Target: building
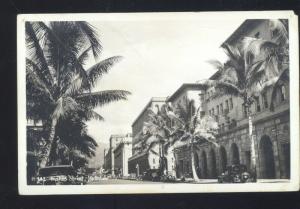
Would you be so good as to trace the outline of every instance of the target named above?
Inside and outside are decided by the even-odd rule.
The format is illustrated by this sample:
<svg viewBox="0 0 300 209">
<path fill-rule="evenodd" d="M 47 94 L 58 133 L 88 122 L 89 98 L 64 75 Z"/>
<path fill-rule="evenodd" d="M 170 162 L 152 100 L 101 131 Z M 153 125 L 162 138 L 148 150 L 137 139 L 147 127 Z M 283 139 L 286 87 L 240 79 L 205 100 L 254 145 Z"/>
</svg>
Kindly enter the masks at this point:
<svg viewBox="0 0 300 209">
<path fill-rule="evenodd" d="M 113 135 L 111 135 L 109 141 L 109 147 L 107 151 L 106 152 L 105 158 L 104 160 L 105 164 L 105 168 L 108 172 L 109 173 L 113 176 L 115 175 L 115 163 L 114 150 L 118 145 L 120 143 L 124 140 L 123 139 L 127 137 L 127 135 L 117 134 Z"/>
<path fill-rule="evenodd" d="M 205 105 L 204 101 L 205 88 L 199 84 L 193 83 L 185 83 L 176 91 L 169 97 L 167 101 L 171 103 L 174 108 L 180 106 L 186 110 L 189 109 L 191 115 L 194 115 L 197 108 L 201 106 L 202 111 L 204 111 Z M 176 145 L 176 149 L 170 149 L 170 154 L 176 161 L 176 165 L 172 159 L 167 161 L 170 165 L 167 167 L 176 167 L 176 176 L 179 177 L 185 176 L 186 177 L 192 177 L 191 158 L 191 154 L 190 150 L 187 146 L 185 142 L 180 145 Z M 204 114 L 204 112 L 201 113 Z"/>
<path fill-rule="evenodd" d="M 128 164 L 129 162 L 129 173 L 132 175 L 139 176 L 144 172 L 149 169 L 158 169 L 160 165 L 160 157 L 159 155 L 160 149 L 159 145 L 156 146 L 149 152 L 140 148 L 139 144 L 143 140 L 142 135 L 144 128 L 144 122 L 147 122 L 149 119 L 149 113 L 148 109 L 150 108 L 154 111 L 161 108 L 162 105 L 166 103 L 166 98 L 158 97 L 153 97 L 146 105 L 138 116 L 134 121 L 132 125 L 132 151 L 133 155 L 129 159 Z"/>
<path fill-rule="evenodd" d="M 36 121 L 31 120 L 27 120 L 27 171 L 27 183 L 29 184 L 33 184 L 34 182 L 32 178 L 36 176 L 37 175 L 40 161 L 39 156 L 41 148 L 44 144 L 45 142 L 43 136 L 43 126 L 41 121 L 36 122 Z"/>
<path fill-rule="evenodd" d="M 124 138 L 123 137 L 116 147 L 113 152 L 114 154 L 114 165 L 115 175 L 121 177 L 127 176 L 129 175 L 128 168 L 128 160 L 132 155 L 132 135 L 130 134 L 126 134 Z"/>
<path fill-rule="evenodd" d="M 247 165 L 250 169 L 251 162 L 250 140 L 248 134 L 248 117 L 244 111 L 242 98 L 232 96 L 222 95 L 212 87 L 205 92 L 205 113 L 215 117 L 219 124 L 220 131 L 217 137 L 220 147 L 218 148 L 208 143 L 199 145 L 195 155 L 196 164 L 199 168 L 198 176 L 201 178 L 214 178 L 223 171 L 229 165 L 240 163 Z M 251 107 L 256 155 L 256 169 L 258 178 L 290 178 L 290 127 L 289 104 L 289 82 L 282 82 L 281 87 L 277 89 L 276 96 L 275 107 L 274 111 L 269 111 L 271 90 L 269 90 L 261 93 L 254 102 Z M 273 31 L 270 31 L 268 20 L 246 20 L 223 44 L 227 43 L 235 47 L 244 36 L 271 40 Z M 221 76 L 218 71 L 210 79 L 216 80 Z M 183 164 L 178 163 L 180 167 L 188 167 Z"/>
</svg>

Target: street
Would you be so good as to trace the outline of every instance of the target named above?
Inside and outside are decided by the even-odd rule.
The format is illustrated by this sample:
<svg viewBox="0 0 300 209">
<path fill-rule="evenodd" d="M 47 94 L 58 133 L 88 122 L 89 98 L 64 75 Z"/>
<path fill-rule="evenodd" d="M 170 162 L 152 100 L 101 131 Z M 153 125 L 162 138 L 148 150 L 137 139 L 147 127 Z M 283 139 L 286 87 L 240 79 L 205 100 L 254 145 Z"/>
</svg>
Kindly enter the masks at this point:
<svg viewBox="0 0 300 209">
<path fill-rule="evenodd" d="M 116 184 L 175 184 L 172 182 L 161 182 L 143 181 L 134 180 L 116 179 L 104 179 L 106 180 L 100 179 L 102 180 L 92 181 L 87 184 L 93 185 Z M 185 184 L 214 184 L 218 183 L 217 180 L 218 179 L 203 179 L 198 182 L 176 182 L 174 183 Z M 290 180 L 284 179 L 259 179 L 257 183 L 288 183 L 289 181 Z"/>
</svg>

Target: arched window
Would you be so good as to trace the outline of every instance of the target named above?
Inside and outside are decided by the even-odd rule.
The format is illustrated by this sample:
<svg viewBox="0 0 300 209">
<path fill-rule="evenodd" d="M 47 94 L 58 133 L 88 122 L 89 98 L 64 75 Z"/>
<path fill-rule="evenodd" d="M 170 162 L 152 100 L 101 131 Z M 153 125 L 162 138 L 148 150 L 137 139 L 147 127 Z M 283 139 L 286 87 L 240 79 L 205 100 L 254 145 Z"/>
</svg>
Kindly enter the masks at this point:
<svg viewBox="0 0 300 209">
<path fill-rule="evenodd" d="M 285 101 L 286 99 L 286 89 L 284 85 L 282 85 L 280 89 L 281 101 Z"/>
<path fill-rule="evenodd" d="M 190 113 L 192 117 L 194 115 L 196 111 L 195 102 L 196 101 L 192 100 L 189 102 L 189 109 L 191 112 Z"/>
<path fill-rule="evenodd" d="M 268 101 L 266 92 L 265 91 L 262 95 L 263 105 L 264 103 L 264 108 L 268 108 Z"/>
</svg>

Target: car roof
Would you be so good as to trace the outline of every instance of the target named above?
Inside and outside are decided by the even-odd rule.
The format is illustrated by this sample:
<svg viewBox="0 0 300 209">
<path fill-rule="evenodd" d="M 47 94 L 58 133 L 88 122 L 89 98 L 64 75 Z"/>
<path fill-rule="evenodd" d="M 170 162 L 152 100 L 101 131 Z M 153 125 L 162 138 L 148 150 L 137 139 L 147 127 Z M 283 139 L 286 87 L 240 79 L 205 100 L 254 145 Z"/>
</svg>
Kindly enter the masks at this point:
<svg viewBox="0 0 300 209">
<path fill-rule="evenodd" d="M 75 173 L 75 168 L 74 170 L 73 166 L 69 165 L 58 165 L 56 166 L 49 166 L 42 168 L 39 169 L 39 174 L 42 175 L 47 175 L 55 173 L 66 174 L 71 174 Z"/>
</svg>

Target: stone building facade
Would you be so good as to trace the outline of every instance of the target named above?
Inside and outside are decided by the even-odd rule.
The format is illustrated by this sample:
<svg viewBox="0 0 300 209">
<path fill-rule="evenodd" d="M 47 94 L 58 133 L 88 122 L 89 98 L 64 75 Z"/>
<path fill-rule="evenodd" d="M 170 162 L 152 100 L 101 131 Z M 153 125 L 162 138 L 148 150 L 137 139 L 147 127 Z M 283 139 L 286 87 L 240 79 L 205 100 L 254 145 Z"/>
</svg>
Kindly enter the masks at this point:
<svg viewBox="0 0 300 209">
<path fill-rule="evenodd" d="M 104 161 L 105 167 L 105 168 L 108 172 L 109 173 L 113 176 L 115 175 L 115 161 L 114 150 L 122 141 L 128 135 L 118 134 L 113 134 L 115 135 L 111 135 L 109 141 L 109 147 L 106 153 Z"/>
<path fill-rule="evenodd" d="M 204 110 L 204 105 L 205 105 L 204 101 L 205 89 L 201 85 L 193 83 L 185 83 L 180 87 L 169 97 L 167 101 L 170 102 L 175 109 L 180 106 L 186 110 L 188 109 L 191 111 L 191 115 L 195 114 L 196 109 L 200 106 L 202 106 L 202 110 Z M 184 143 L 181 145 L 176 144 L 176 148 L 170 149 L 171 155 L 173 155 L 176 160 L 174 165 L 176 172 L 173 173 L 178 177 L 184 176 L 187 177 L 192 177 L 191 158 L 191 152 L 189 148 Z M 172 159 L 167 162 L 172 163 Z"/>
<path fill-rule="evenodd" d="M 113 152 L 114 152 L 114 165 L 115 175 L 119 176 L 120 177 L 128 176 L 129 175 L 128 168 L 128 160 L 132 155 L 132 138 L 131 134 L 127 134 L 120 142 L 116 147 Z"/>
<path fill-rule="evenodd" d="M 220 132 L 217 138 L 221 146 L 218 148 L 210 144 L 205 144 L 199 145 L 199 148 L 195 155 L 196 163 L 199 167 L 199 178 L 216 178 L 217 175 L 223 172 L 226 166 L 239 163 L 245 164 L 249 169 L 251 164 L 250 140 L 248 134 L 248 118 L 243 108 L 243 102 L 240 98 L 222 95 L 213 88 L 209 88 L 205 94 L 205 114 L 213 115 L 219 124 Z M 256 155 L 257 173 L 258 178 L 290 178 L 290 131 L 289 100 L 289 82 L 282 82 L 281 87 L 277 89 L 274 105 L 274 111 L 270 111 L 270 103 L 271 91 L 269 90 L 261 93 L 251 107 Z M 267 20 L 246 20 L 225 42 L 235 46 L 244 36 L 260 38 L 271 40 L 272 34 Z M 218 79 L 220 73 L 216 72 L 210 79 Z"/>
</svg>

